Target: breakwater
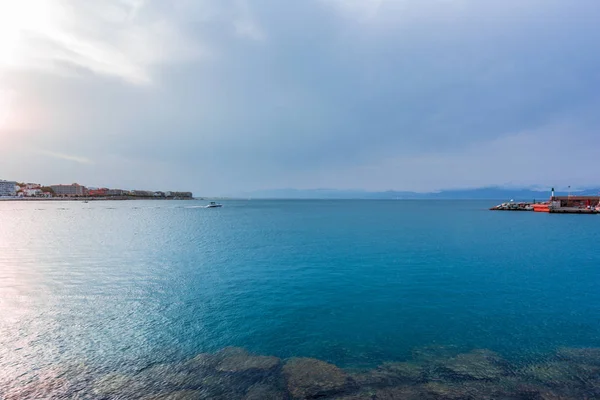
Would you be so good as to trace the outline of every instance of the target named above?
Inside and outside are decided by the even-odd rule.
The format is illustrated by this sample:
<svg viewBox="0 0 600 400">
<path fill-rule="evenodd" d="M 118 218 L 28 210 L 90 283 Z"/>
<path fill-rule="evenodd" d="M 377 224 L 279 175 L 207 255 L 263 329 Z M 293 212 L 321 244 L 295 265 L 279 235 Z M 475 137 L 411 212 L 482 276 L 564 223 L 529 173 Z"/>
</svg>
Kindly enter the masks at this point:
<svg viewBox="0 0 600 400">
<path fill-rule="evenodd" d="M 497 211 L 534 211 L 534 204 L 526 202 L 510 202 L 506 203 L 503 203 L 490 208 L 490 210 Z"/>
</svg>

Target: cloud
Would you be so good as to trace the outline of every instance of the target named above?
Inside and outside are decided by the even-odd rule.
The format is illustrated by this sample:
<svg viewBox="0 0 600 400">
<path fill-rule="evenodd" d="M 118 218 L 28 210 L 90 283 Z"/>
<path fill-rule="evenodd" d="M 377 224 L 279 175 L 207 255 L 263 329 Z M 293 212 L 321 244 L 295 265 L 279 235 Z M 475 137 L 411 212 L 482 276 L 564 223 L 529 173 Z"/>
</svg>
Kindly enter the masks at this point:
<svg viewBox="0 0 600 400">
<path fill-rule="evenodd" d="M 252 14 L 250 7 L 247 0 L 241 0 L 237 2 L 238 14 L 233 23 L 237 35 L 256 41 L 264 41 L 267 36 Z"/>
<path fill-rule="evenodd" d="M 453 151 L 423 153 L 404 157 L 389 157 L 354 167 L 332 171 L 322 176 L 317 186 L 311 186 L 311 182 L 305 182 L 306 188 L 317 187 L 348 188 L 356 181 L 365 182 L 362 187 L 371 190 L 386 190 L 399 188 L 418 191 L 433 191 L 442 189 L 483 187 L 493 185 L 516 187 L 541 186 L 545 187 L 570 185 L 582 187 L 598 185 L 597 173 L 593 166 L 598 158 L 596 149 L 581 143 L 596 143 L 597 138 L 594 129 L 572 122 L 558 122 L 529 131 L 517 132 L 490 140 L 474 143 Z M 564 173 L 565 169 L 571 170 L 569 174 Z"/>
<path fill-rule="evenodd" d="M 15 68 L 48 69 L 60 72 L 74 72 L 64 67 L 72 66 L 97 74 L 115 77 L 135 85 L 144 85 L 152 82 L 151 68 L 162 64 L 199 57 L 203 54 L 202 46 L 182 33 L 172 15 L 155 13 L 146 2 L 139 0 L 124 0 L 83 3 L 71 0 L 41 0 L 37 2 L 23 0 L 18 8 L 14 5 L 7 8 L 6 12 L 14 12 L 27 9 L 14 17 L 23 21 L 14 24 L 13 30 L 18 30 L 19 40 L 11 67 Z M 35 14 L 36 24 L 26 22 L 32 19 Z"/>
<path fill-rule="evenodd" d="M 346 17 L 349 17 L 359 22 L 367 22 L 376 19 L 379 15 L 380 10 L 386 1 L 387 0 L 322 0 L 325 5 L 331 7 Z M 407 0 L 396 0 L 400 2 Z"/>
<path fill-rule="evenodd" d="M 94 168 L 80 168 L 80 180 L 130 188 L 137 177 L 148 186 L 154 178 L 157 188 L 175 186 L 211 194 L 275 187 L 316 187 L 396 189 L 432 189 L 518 182 L 529 185 L 548 181 L 592 181 L 596 166 L 589 152 L 600 144 L 600 121 L 597 117 L 600 57 L 595 50 L 600 10 L 594 0 L 583 0 L 567 4 L 559 0 L 487 2 L 464 0 L 342 2 L 317 0 L 295 2 L 222 0 L 157 2 L 125 1 L 82 2 L 59 0 L 54 28 L 27 32 L 20 67 L 5 67 L 0 78 L 3 89 L 11 92 L 11 113 L 3 129 L 24 148 L 60 149 L 65 154 L 87 155 L 95 161 Z M 9 156 L 0 148 L 3 172 L 35 174 L 29 153 Z M 578 169 L 542 168 L 544 153 L 578 165 Z M 57 162 L 48 162 L 43 173 L 72 181 Z M 122 164 L 128 178 L 117 171 Z"/>
<path fill-rule="evenodd" d="M 95 164 L 91 159 L 84 157 L 72 155 L 56 152 L 45 150 L 38 149 L 33 151 L 33 153 L 54 158 L 56 159 L 70 161 L 81 164 Z"/>
<path fill-rule="evenodd" d="M 11 103 L 12 98 L 13 94 L 11 91 L 1 90 L 0 88 L 0 133 L 10 115 Z"/>
</svg>

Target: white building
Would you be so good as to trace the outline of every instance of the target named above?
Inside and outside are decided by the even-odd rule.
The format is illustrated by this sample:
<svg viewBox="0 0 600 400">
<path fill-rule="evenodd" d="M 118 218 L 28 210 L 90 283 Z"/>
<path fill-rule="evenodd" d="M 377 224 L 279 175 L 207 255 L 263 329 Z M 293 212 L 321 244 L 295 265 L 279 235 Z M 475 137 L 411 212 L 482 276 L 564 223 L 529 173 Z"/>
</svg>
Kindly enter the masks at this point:
<svg viewBox="0 0 600 400">
<path fill-rule="evenodd" d="M 42 196 L 43 194 L 42 190 L 38 188 L 33 188 L 35 189 L 24 189 L 23 192 L 26 197 L 35 197 Z"/>
<path fill-rule="evenodd" d="M 10 181 L 0 180 L 0 197 L 12 197 L 16 196 L 16 189 L 17 183 L 14 181 Z"/>
</svg>

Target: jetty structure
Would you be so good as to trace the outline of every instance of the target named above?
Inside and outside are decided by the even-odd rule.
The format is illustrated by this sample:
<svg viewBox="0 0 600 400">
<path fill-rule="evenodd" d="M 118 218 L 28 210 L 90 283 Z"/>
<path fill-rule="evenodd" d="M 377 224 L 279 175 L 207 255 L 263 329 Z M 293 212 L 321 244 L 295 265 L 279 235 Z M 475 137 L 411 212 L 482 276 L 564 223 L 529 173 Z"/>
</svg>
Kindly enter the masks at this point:
<svg viewBox="0 0 600 400">
<path fill-rule="evenodd" d="M 577 195 L 557 196 L 555 194 L 554 188 L 552 188 L 552 192 L 549 200 L 544 202 L 517 202 L 512 201 L 492 207 L 490 210 L 501 211 L 528 211 L 549 213 L 572 214 L 600 214 L 600 196 L 581 196 Z"/>
</svg>

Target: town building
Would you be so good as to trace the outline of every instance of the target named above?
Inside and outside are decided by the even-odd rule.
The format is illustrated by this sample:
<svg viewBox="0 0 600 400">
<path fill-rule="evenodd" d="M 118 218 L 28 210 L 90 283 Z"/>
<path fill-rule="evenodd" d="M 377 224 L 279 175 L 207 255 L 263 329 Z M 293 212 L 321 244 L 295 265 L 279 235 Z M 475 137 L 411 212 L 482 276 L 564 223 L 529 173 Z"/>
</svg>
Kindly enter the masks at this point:
<svg viewBox="0 0 600 400">
<path fill-rule="evenodd" d="M 154 197 L 154 192 L 150 191 L 138 190 L 134 190 L 133 193 L 134 196 L 139 197 Z"/>
<path fill-rule="evenodd" d="M 105 197 L 109 191 L 109 189 L 107 188 L 97 188 L 93 189 L 89 188 L 87 192 L 88 196 L 95 197 Z"/>
<path fill-rule="evenodd" d="M 189 192 L 181 192 L 167 191 L 169 192 L 165 192 L 165 196 L 169 198 L 191 198 L 193 197 L 193 193 Z"/>
<path fill-rule="evenodd" d="M 87 191 L 85 187 L 76 183 L 74 183 L 70 185 L 52 185 L 50 186 L 56 196 L 65 196 L 69 197 L 76 196 L 85 196 Z"/>
<path fill-rule="evenodd" d="M 0 180 L 0 197 L 12 197 L 16 196 L 16 192 L 17 182 L 13 181 Z"/>
<path fill-rule="evenodd" d="M 108 189 L 106 193 L 107 196 L 124 196 L 129 194 L 129 192 L 124 190 L 118 189 Z"/>
<path fill-rule="evenodd" d="M 579 207 L 577 208 L 595 207 L 600 206 L 600 196 L 589 196 L 570 195 L 566 196 L 552 196 L 549 203 L 555 207 Z"/>
<path fill-rule="evenodd" d="M 25 197 L 38 197 L 43 195 L 43 193 L 41 189 L 39 188 L 26 188 L 21 191 Z"/>
</svg>

